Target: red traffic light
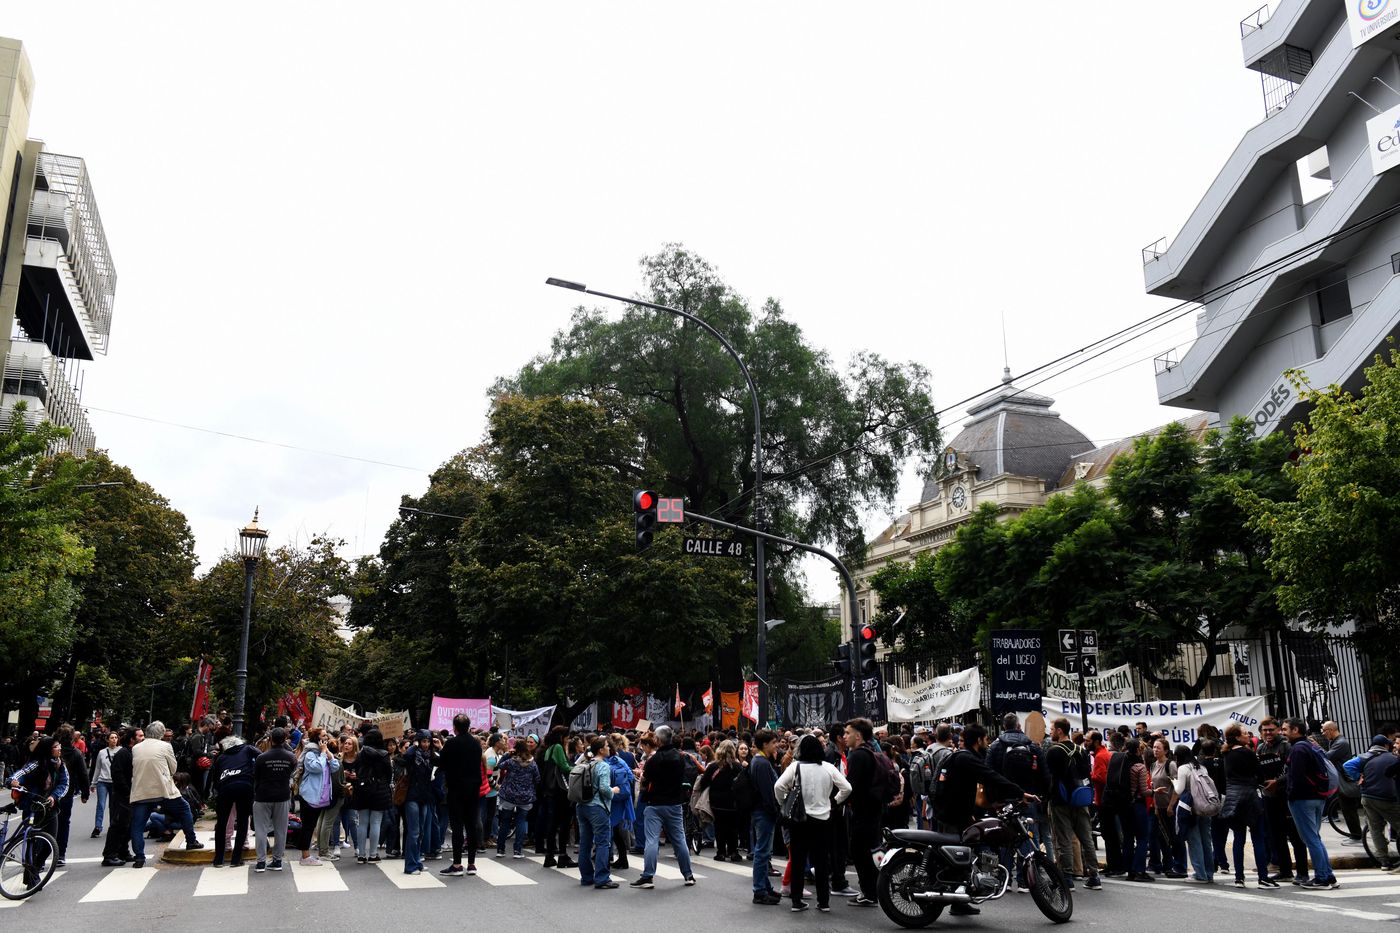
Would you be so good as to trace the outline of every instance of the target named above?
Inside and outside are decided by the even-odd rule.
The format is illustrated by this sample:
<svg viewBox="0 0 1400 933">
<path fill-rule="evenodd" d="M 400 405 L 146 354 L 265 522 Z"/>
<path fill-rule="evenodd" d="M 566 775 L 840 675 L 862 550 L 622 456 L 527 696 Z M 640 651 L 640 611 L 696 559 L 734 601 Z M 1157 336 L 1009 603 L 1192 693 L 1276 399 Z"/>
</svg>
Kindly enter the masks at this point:
<svg viewBox="0 0 1400 933">
<path fill-rule="evenodd" d="M 656 500 L 654 494 L 649 491 L 638 491 L 635 496 L 635 508 L 642 511 L 649 511 L 655 506 Z"/>
<path fill-rule="evenodd" d="M 868 641 L 876 638 L 876 631 L 874 627 L 870 625 L 864 625 L 861 630 L 861 636 L 863 640 Z"/>
</svg>

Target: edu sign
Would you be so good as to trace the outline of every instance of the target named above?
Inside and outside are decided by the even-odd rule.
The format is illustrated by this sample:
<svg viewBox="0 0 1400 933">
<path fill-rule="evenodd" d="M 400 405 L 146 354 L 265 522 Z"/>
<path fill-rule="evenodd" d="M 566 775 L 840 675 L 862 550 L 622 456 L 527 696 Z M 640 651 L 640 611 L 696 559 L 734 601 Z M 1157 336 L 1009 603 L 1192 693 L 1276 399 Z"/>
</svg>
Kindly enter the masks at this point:
<svg viewBox="0 0 1400 933">
<path fill-rule="evenodd" d="M 1378 175 L 1400 164 L 1400 106 L 1397 106 L 1367 121 L 1366 126 L 1373 174 Z"/>
</svg>

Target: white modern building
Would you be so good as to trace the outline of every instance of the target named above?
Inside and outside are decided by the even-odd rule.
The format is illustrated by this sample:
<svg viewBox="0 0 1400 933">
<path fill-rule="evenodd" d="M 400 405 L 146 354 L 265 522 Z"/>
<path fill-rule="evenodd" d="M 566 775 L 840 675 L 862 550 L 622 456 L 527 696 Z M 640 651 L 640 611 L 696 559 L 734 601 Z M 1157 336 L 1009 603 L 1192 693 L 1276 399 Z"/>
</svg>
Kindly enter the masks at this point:
<svg viewBox="0 0 1400 933">
<path fill-rule="evenodd" d="M 1241 24 L 1244 64 L 1262 76 L 1265 118 L 1248 131 L 1173 240 L 1160 240 L 1143 251 L 1146 291 L 1155 295 L 1198 303 L 1195 342 L 1157 359 L 1156 382 L 1161 404 L 1208 412 L 1213 424 L 1241 415 L 1253 420 L 1261 434 L 1287 427 L 1306 414 L 1284 373 L 1296 367 L 1318 388 L 1334 383 L 1356 391 L 1366 366 L 1400 328 L 1400 118 L 1400 0 L 1282 0 L 1271 9 L 1266 6 Z"/>
<path fill-rule="evenodd" d="M 0 234 L 0 359 L 3 363 L 3 380 L 0 384 L 0 416 L 7 420 L 18 403 L 23 402 L 31 426 L 45 420 L 71 429 L 71 435 L 60 449 L 82 456 L 95 446 L 95 438 L 81 405 L 83 363 L 106 353 L 112 318 L 116 276 L 86 165 L 81 158 L 53 153 L 27 135 L 34 79 L 20 41 L 0 38 L 0 200 L 6 212 Z"/>
</svg>

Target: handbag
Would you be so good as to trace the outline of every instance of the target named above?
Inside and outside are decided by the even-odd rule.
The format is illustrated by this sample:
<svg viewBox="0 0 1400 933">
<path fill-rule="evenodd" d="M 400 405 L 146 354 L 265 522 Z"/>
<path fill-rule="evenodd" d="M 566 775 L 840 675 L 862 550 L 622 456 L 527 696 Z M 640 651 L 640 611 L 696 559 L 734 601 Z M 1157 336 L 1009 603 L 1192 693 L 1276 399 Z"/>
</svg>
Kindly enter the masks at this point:
<svg viewBox="0 0 1400 933">
<path fill-rule="evenodd" d="M 392 800 L 394 806 L 403 806 L 406 802 L 408 794 L 409 780 L 407 774 L 403 773 L 394 781 Z"/>
<path fill-rule="evenodd" d="M 801 772 L 800 763 L 795 763 L 796 777 L 793 788 L 784 800 L 780 808 L 780 816 L 789 823 L 802 823 L 806 821 L 805 802 L 803 798 Z"/>
<path fill-rule="evenodd" d="M 693 795 L 690 804 L 690 808 L 695 815 L 707 821 L 714 822 L 714 815 L 710 800 L 711 787 L 707 786 L 706 788 Z"/>
</svg>

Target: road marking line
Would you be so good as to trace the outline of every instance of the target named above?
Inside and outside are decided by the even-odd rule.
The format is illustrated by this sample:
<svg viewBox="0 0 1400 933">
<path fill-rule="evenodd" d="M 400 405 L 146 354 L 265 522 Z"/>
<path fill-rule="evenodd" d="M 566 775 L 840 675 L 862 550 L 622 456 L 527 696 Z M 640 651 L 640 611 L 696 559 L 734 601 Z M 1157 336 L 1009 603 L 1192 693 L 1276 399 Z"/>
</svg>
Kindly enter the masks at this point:
<svg viewBox="0 0 1400 933">
<path fill-rule="evenodd" d="M 445 887 L 445 883 L 432 875 L 425 869 L 423 874 L 417 875 L 408 875 L 402 871 L 402 861 L 382 861 L 375 864 L 390 882 L 400 889 L 428 889 Z"/>
<path fill-rule="evenodd" d="M 107 874 L 86 894 L 80 899 L 81 903 L 134 900 L 138 898 L 157 873 L 157 869 L 149 868 L 131 869 L 122 867 L 114 869 Z"/>
<path fill-rule="evenodd" d="M 1344 886 L 1339 889 L 1300 889 L 1302 893 L 1309 896 L 1328 900 L 1365 897 L 1400 895 L 1400 883 L 1386 886 L 1376 887 L 1359 887 L 1351 888 Z"/>
<path fill-rule="evenodd" d="M 732 864 L 720 862 L 705 862 L 704 867 L 706 871 L 717 870 L 723 873 L 750 878 L 752 878 L 752 865 L 745 866 L 738 864 Z"/>
<path fill-rule="evenodd" d="M 509 886 L 532 885 L 539 884 L 536 880 L 495 861 L 490 859 L 476 862 L 479 877 L 488 884 L 494 886 Z"/>
<path fill-rule="evenodd" d="M 31 896 L 31 898 L 40 896 L 46 891 L 61 877 L 67 873 L 63 870 L 55 870 L 43 889 Z M 27 903 L 29 899 L 21 900 L 12 900 L 0 898 L 0 908 L 8 908 L 17 907 Z"/>
<path fill-rule="evenodd" d="M 1281 905 L 1286 909 L 1295 909 L 1339 915 L 1353 919 L 1377 921 L 1396 921 L 1395 915 L 1320 904 L 1298 899 L 1274 897 L 1269 895 L 1252 894 L 1235 891 L 1212 890 L 1205 886 L 1201 886 L 1197 889 L 1200 894 L 1217 898 L 1257 904 L 1266 903 Z"/>
<path fill-rule="evenodd" d="M 329 863 L 323 863 L 319 866 L 301 866 L 297 860 L 290 860 L 286 863 L 290 867 L 298 893 L 320 893 L 349 891 L 348 887 L 336 869 Z"/>
<path fill-rule="evenodd" d="M 243 895 L 248 893 L 249 866 L 243 865 L 235 868 L 231 866 L 223 868 L 206 867 L 202 869 L 193 897 L 207 896 Z"/>
</svg>

